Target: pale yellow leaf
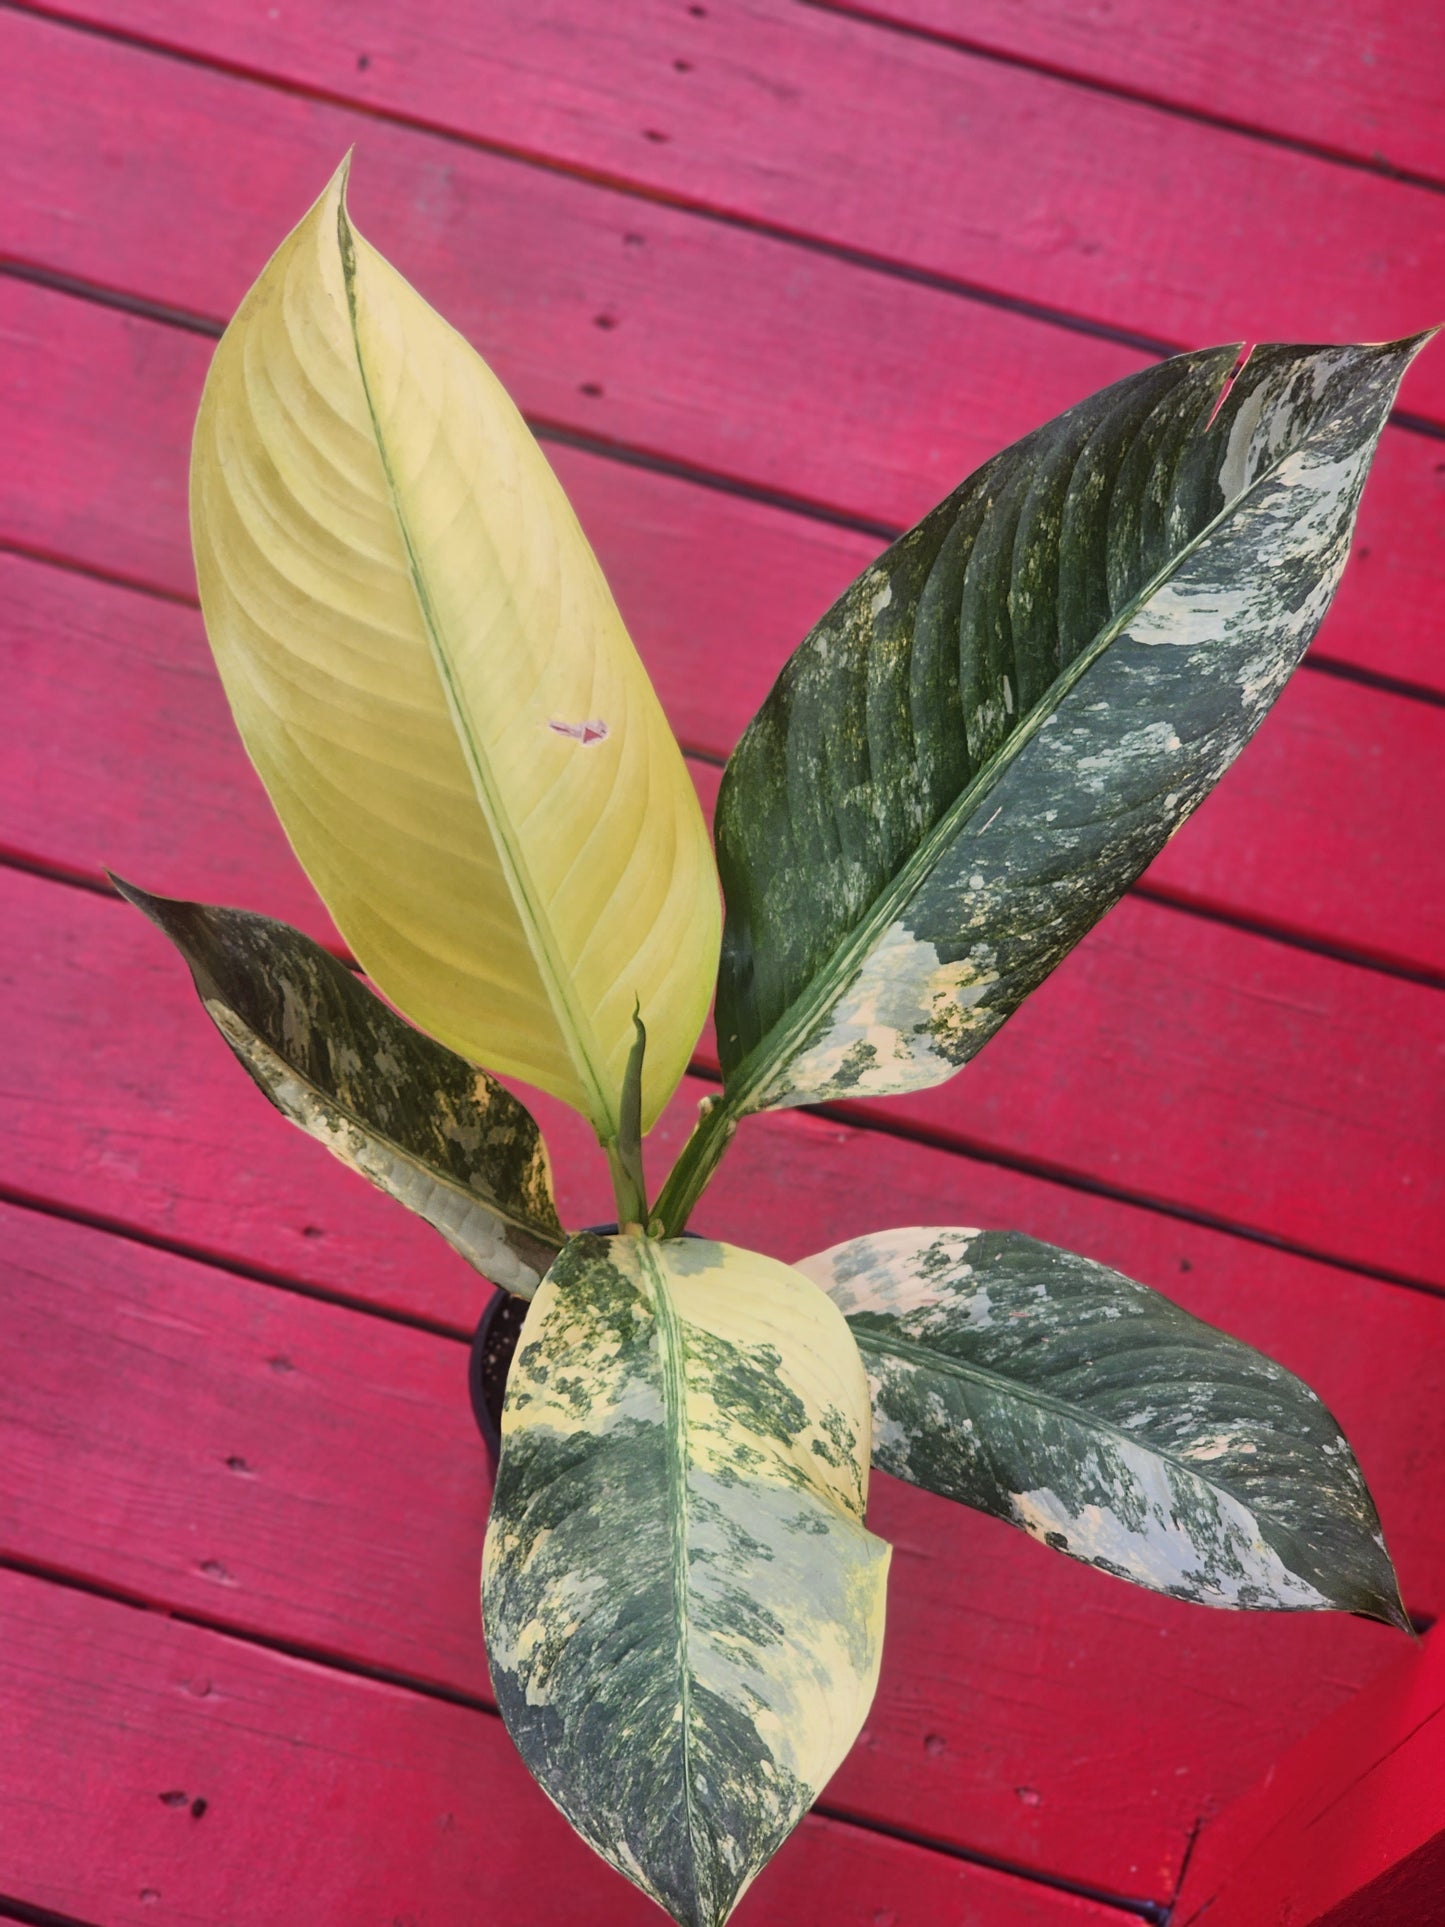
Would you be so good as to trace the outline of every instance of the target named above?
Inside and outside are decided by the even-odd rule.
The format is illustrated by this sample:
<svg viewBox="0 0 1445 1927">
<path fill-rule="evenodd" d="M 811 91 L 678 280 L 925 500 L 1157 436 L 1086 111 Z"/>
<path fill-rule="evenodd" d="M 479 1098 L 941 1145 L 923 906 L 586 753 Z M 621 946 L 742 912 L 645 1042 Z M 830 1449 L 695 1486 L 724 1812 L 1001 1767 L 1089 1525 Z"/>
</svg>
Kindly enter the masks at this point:
<svg viewBox="0 0 1445 1927">
<path fill-rule="evenodd" d="M 343 168 L 252 287 L 216 352 L 197 421 L 190 494 L 197 570 L 208 632 L 242 736 L 300 859 L 370 977 L 421 1028 L 474 1062 L 521 1077 L 576 1106 L 613 1140 L 636 1002 L 648 1029 L 643 1125 L 650 1127 L 682 1073 L 705 1014 L 717 960 L 719 900 L 708 837 L 686 767 L 595 559 L 554 475 L 515 407 L 481 359 L 349 225 Z"/>
</svg>

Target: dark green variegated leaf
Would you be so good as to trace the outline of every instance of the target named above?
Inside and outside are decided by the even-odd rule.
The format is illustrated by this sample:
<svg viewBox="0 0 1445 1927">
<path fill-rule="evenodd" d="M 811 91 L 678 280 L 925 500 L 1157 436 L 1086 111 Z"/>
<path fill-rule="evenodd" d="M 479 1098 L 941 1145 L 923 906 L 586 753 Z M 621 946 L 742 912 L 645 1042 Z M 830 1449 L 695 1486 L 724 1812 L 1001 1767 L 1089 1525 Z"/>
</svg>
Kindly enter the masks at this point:
<svg viewBox="0 0 1445 1927">
<path fill-rule="evenodd" d="M 863 1367 L 842 1315 L 806 1278 L 775 1261 L 718 1244 L 582 1234 L 568 1245 L 535 1295 L 509 1379 L 500 1465 L 484 1555 L 483 1606 L 492 1676 L 504 1720 L 529 1768 L 584 1839 L 687 1927 L 719 1927 L 751 1879 L 797 1823 L 855 1738 L 873 1695 L 881 1647 L 888 1548 L 863 1528 L 869 1449 L 869 1402 Z"/>
<path fill-rule="evenodd" d="M 1315 1393 L 1282 1367 L 1113 1270 L 1019 1234 L 916 1228 L 884 1232 L 840 1245 L 801 1264 L 846 1315 L 867 1366 L 874 1407 L 874 1463 L 896 1476 L 1011 1522 L 1062 1552 L 1157 1591 L 1209 1605 L 1261 1609 L 1345 1609 L 1408 1627 L 1374 1507 L 1346 1439 Z"/>
<path fill-rule="evenodd" d="M 313 941 L 286 924 L 251 913 L 156 897 L 113 877 L 117 889 L 168 936 L 185 957 L 204 1005 L 237 1058 L 276 1108 L 369 1180 L 425 1219 L 492 1282 L 529 1297 L 565 1239 L 554 1205 L 546 1147 L 527 1109 L 494 1079 L 402 1021 L 349 970 Z"/>
<path fill-rule="evenodd" d="M 996 456 L 887 551 L 835 604 L 795 653 L 732 757 L 721 786 L 715 828 L 727 908 L 716 1025 L 731 1112 L 920 1088 L 941 1081 L 972 1056 L 1145 867 L 1240 752 L 1305 650 L 1337 586 L 1372 451 L 1417 340 L 1387 346 L 1258 348 L 1211 420 L 1235 350 L 1185 355 L 1127 378 Z"/>
</svg>

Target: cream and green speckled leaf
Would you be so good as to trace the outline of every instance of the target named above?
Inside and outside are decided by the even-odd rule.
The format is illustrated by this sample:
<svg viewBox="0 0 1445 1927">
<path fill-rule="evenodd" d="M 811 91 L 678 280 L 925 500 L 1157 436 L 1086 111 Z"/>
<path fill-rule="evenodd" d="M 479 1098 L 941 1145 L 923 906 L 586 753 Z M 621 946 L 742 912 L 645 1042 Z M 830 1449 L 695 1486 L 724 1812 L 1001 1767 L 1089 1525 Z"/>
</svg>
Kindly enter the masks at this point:
<svg viewBox="0 0 1445 1927">
<path fill-rule="evenodd" d="M 1391 345 L 1329 348 L 1272 346 L 1256 350 L 1213 415 L 1235 358 L 1232 347 L 1177 358 L 1129 377 L 1025 438 L 978 470 L 847 590 L 795 653 L 731 759 L 719 793 L 715 833 L 727 905 L 716 1026 L 731 1112 L 931 1086 L 968 1060 L 1137 876 L 1228 768 L 1305 652 L 1338 583 L 1369 462 L 1402 375 L 1424 338 Z"/>
<path fill-rule="evenodd" d="M 841 1313 L 807 1278 L 767 1258 L 711 1242 L 580 1235 L 564 1249 L 531 1305 L 508 1383 L 501 1458 L 484 1554 L 483 1607 L 492 1676 L 503 1717 L 528 1767 L 570 1821 L 598 1852 L 687 1927 L 719 1927 L 753 1877 L 798 1822 L 856 1737 L 874 1692 L 881 1648 L 888 1547 L 863 1527 L 869 1453 L 869 1404 L 864 1368 Z"/>
<path fill-rule="evenodd" d="M 409 1018 L 466 1059 L 527 1080 L 579 1108 L 611 1142 L 638 1004 L 650 1038 L 642 1108 L 649 1127 L 683 1072 L 706 1011 L 717 957 L 718 891 L 705 825 L 683 760 L 597 564 L 556 479 L 516 409 L 480 358 L 350 226 L 342 170 L 252 287 L 214 355 L 196 426 L 191 481 L 192 532 L 206 626 L 243 739 L 299 856 L 366 972 Z"/>
<path fill-rule="evenodd" d="M 527 1108 L 495 1080 L 403 1022 L 349 970 L 301 932 L 260 915 L 153 896 L 113 878 L 124 896 L 169 936 L 187 962 L 206 1010 L 244 1068 L 275 1107 L 355 1170 L 429 1222 L 488 1280 L 528 1297 L 566 1239 L 555 1210 L 546 1146 Z"/>
<path fill-rule="evenodd" d="M 1279 1610 L 1343 1609 L 1409 1628 L 1374 1507 L 1346 1438 L 1315 1393 L 1284 1368 L 1110 1268 L 1021 1235 L 963 1229 L 911 1228 L 855 1238 L 801 1264 L 844 1312 L 865 1359 L 874 1404 L 874 1464 L 896 1476 L 1009 1521 L 1063 1553 L 1157 1591 L 1212 1606 Z"/>
</svg>

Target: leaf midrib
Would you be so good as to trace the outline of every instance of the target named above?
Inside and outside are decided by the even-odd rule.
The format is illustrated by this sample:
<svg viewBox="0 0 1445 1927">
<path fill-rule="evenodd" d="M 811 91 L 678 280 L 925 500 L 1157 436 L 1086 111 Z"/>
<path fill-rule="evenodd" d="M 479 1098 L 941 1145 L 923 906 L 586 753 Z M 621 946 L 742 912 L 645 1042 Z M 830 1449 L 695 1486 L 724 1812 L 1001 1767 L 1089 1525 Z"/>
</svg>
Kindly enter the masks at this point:
<svg viewBox="0 0 1445 1927">
<path fill-rule="evenodd" d="M 671 1498 L 673 1583 L 678 1629 L 681 1773 L 694 1884 L 700 1886 L 703 1866 L 697 1826 L 692 1698 L 691 1619 L 689 1604 L 689 1478 L 690 1456 L 687 1416 L 687 1391 L 682 1324 L 672 1299 L 669 1283 L 646 1238 L 636 1240 L 641 1268 L 646 1273 L 658 1330 L 663 1382 L 668 1483 Z"/>
<path fill-rule="evenodd" d="M 913 851 L 852 933 L 834 950 L 803 992 L 750 1051 L 727 1084 L 732 1109 L 739 1114 L 772 1073 L 785 1069 L 808 1044 L 815 1027 L 826 1016 L 866 960 L 879 937 L 890 927 L 944 852 L 991 794 L 1018 756 L 1142 607 L 1284 462 L 1310 444 L 1314 427 L 1265 467 L 1138 591 L 1055 682 Z"/>
<path fill-rule="evenodd" d="M 861 1353 L 867 1356 L 870 1351 L 896 1357 L 923 1370 L 932 1370 L 970 1382 L 1004 1397 L 1014 1397 L 1043 1409 L 1083 1429 L 1094 1429 L 1136 1449 L 1142 1449 L 1211 1490 L 1217 1490 L 1254 1517 L 1273 1520 L 1273 1515 L 1245 1497 L 1222 1479 L 1216 1479 L 1178 1455 L 1056 1396 L 907 1339 L 894 1340 L 879 1336 L 874 1330 L 860 1331 L 849 1316 L 848 1323 Z M 1288 1529 L 1287 1521 L 1274 1521 Z"/>
<path fill-rule="evenodd" d="M 553 931 L 538 901 L 527 866 L 508 831 L 507 818 L 461 695 L 412 536 L 374 402 L 359 336 L 355 280 L 355 237 L 348 221 L 343 190 L 337 202 L 338 244 L 353 349 L 368 416 L 419 611 L 453 723 L 471 775 L 477 799 L 499 853 L 515 907 L 550 1006 L 578 1080 L 589 1099 L 587 1114 L 604 1142 L 615 1139 L 619 1127 L 615 1103 L 608 1100 L 606 1083 L 596 1061 L 600 1054 L 593 1029 L 571 995 L 569 972 L 555 950 Z"/>
</svg>

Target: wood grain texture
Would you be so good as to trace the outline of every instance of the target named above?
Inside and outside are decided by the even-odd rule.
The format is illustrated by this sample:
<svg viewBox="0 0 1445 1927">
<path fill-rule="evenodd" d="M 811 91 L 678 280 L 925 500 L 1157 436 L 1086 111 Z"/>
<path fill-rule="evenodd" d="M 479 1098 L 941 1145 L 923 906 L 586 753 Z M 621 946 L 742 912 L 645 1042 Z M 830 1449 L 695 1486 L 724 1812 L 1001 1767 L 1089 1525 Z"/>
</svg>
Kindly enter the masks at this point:
<svg viewBox="0 0 1445 1927">
<path fill-rule="evenodd" d="M 0 20 L 0 50 L 16 77 L 3 170 L 0 245 L 9 256 L 222 321 L 353 140 L 359 144 L 351 199 L 363 230 L 482 351 L 529 413 L 876 521 L 905 526 L 979 462 L 1075 400 L 1144 364 L 1141 352 L 778 242 L 442 140 L 9 14 Z M 1220 338 L 1267 333 L 1245 310 L 1221 322 Z M 87 160 L 98 146 L 114 163 L 98 173 Z M 1331 332 L 1317 316 L 1303 338 Z"/>
<path fill-rule="evenodd" d="M 331 0 L 254 20 L 215 0 L 178 12 L 163 0 L 63 0 L 50 11 L 124 30 L 189 53 L 703 207 L 1186 348 L 1232 338 L 1383 340 L 1437 321 L 1445 227 L 1433 192 L 820 8 L 757 0 L 693 10 L 660 0 L 605 16 L 577 0 L 491 8 L 484 38 L 461 5 L 416 14 Z M 1438 356 L 1417 367 L 1402 404 L 1439 420 L 1445 412 L 1445 360 Z"/>
<path fill-rule="evenodd" d="M 0 243 L 7 255 L 223 323 L 353 143 L 357 144 L 348 199 L 358 229 L 480 350 L 526 413 L 856 515 L 902 526 L 972 467 L 1071 402 L 1148 362 L 1140 352 L 946 294 L 511 160 L 9 13 L 0 18 L 0 57 L 20 81 L 4 157 Z M 90 162 L 97 145 L 117 163 L 99 171 Z"/>
<path fill-rule="evenodd" d="M 1429 1921 L 1445 1888 L 1445 1819 L 1439 1793 L 1445 1782 L 1445 1640 L 1435 1633 L 1420 1650 L 1401 1659 L 1286 1755 L 1257 1786 L 1203 1833 L 1172 1916 L 1183 1927 L 1208 1919 L 1212 1927 L 1261 1927 L 1276 1921 L 1300 1922 L 1303 1927 L 1376 1927 L 1385 1922 Z"/>
<path fill-rule="evenodd" d="M 1445 178 L 1445 134 L 1439 114 L 1438 77 L 1445 65 L 1445 17 L 1427 0 L 1381 6 L 1377 0 L 1332 0 L 1305 10 L 1283 0 L 1243 7 L 1230 0 L 1163 10 L 1140 0 L 1114 3 L 1037 0 L 1025 7 L 1003 0 L 826 0 L 839 10 L 933 33 L 967 47 L 1019 59 L 1175 107 L 1319 147 L 1377 166 Z"/>
<path fill-rule="evenodd" d="M 1218 1216 L 1326 1255 L 1442 1284 L 1439 1061 L 1445 1010 L 1438 992 L 1282 946 L 1175 910 L 1129 899 L 1088 938 L 965 1074 L 934 1091 L 857 1107 L 866 1119 L 914 1122 L 965 1148 L 1028 1158 L 1073 1175 Z M 0 969 L 8 991 L 3 1021 L 14 1074 L 4 1127 L 11 1183 L 45 1197 L 137 1221 L 229 1253 L 231 1237 L 253 1221 L 270 1254 L 255 1260 L 310 1277 L 315 1257 L 296 1236 L 307 1216 L 302 1188 L 285 1209 L 261 1175 L 259 1138 L 232 1147 L 233 1093 L 204 1094 L 207 1036 L 183 972 L 123 906 L 11 872 L 0 878 L 0 899 L 14 935 Z M 182 1192 L 133 1098 L 145 1092 L 150 1113 L 187 1116 L 187 1130 L 212 1134 L 231 1203 L 217 1211 Z M 654 1170 L 664 1171 L 687 1125 L 681 1092 L 649 1145 Z M 595 1161 L 568 1130 L 563 1151 L 549 1126 L 554 1166 L 565 1172 L 572 1146 L 589 1172 Z M 60 1051 L 77 1074 L 69 1090 L 57 1085 L 51 1067 Z M 132 1144 L 120 1176 L 110 1133 Z"/>
<path fill-rule="evenodd" d="M 0 1423 L 0 1553 L 230 1628 L 486 1699 L 489 1689 L 477 1619 L 477 1579 L 488 1479 L 466 1401 L 464 1348 L 35 1213 L 0 1208 L 4 1252 L 0 1326 L 7 1353 L 28 1360 Z M 827 1796 L 835 1807 L 1124 1891 L 1167 1894 L 1196 1815 L 1250 1783 L 1276 1751 L 1389 1661 L 1399 1641 L 1347 1617 L 1278 1620 L 1197 1612 L 1061 1561 L 1001 1525 L 878 1477 L 869 1522 L 897 1546 L 883 1687 L 861 1741 Z M 1426 1364 L 1439 1340 L 1442 1309 L 1432 1301 L 1270 1256 L 1261 1272 L 1232 1277 L 1224 1240 L 1204 1238 L 1186 1274 L 1170 1261 L 1170 1287 L 1312 1372 L 1360 1445 L 1417 1611 L 1441 1599 L 1445 1571 L 1422 1467 L 1440 1450 L 1442 1421 Z M 901 1209 L 919 1210 L 945 1161 L 927 1152 L 901 1180 Z M 852 1176 L 876 1219 L 896 1195 L 898 1164 Z M 1329 1335 L 1344 1327 L 1358 1335 L 1344 1355 Z"/>
<path fill-rule="evenodd" d="M 258 879 L 281 839 L 233 733 L 197 617 L 185 610 L 12 557 L 0 557 L 7 597 L 6 667 L 17 706 L 45 719 L 18 739 L 0 777 L 0 841 L 10 852 L 94 876 L 103 862 L 142 878 L 164 853 L 174 888 L 218 900 Z M 1149 873 L 1148 882 L 1184 900 L 1412 968 L 1445 968 L 1445 937 L 1429 823 L 1445 720 L 1438 709 L 1324 677 L 1298 676 L 1255 744 Z M 725 755 L 799 633 L 870 556 L 868 540 L 760 505 L 561 448 L 557 462 L 598 546 L 679 736 L 711 756 Z M 312 892 L 288 861 L 262 907 L 322 937 L 330 932 Z M 67 497 L 87 486 L 78 462 L 49 506 L 56 536 L 68 526 Z M 32 509 L 32 533 L 46 533 Z"/>
<path fill-rule="evenodd" d="M 360 223 L 485 350 L 536 416 L 669 462 L 869 522 L 901 525 L 1005 440 L 1142 359 L 1143 351 L 959 296 L 959 285 L 1181 346 L 1236 334 L 1379 335 L 1437 318 L 1442 203 L 1419 189 L 830 12 L 771 0 L 598 12 L 573 1 L 400 11 L 371 0 L 238 12 L 210 0 L 59 0 L 101 36 L 0 14 L 8 86 L 0 256 L 220 319 L 358 130 Z M 486 1289 L 437 1239 L 287 1128 L 242 1081 L 159 942 L 118 905 L 12 873 L 1 878 L 7 1048 L 0 1184 L 362 1307 L 352 1311 L 33 1212 L 0 1213 L 0 1349 L 25 1361 L 0 1414 L 0 1519 L 8 1554 L 230 1627 L 482 1695 L 475 1584 L 486 1493 L 454 1340 L 364 1315 L 380 1309 L 463 1335 Z M 491 1717 L 15 1575 L 0 1575 L 0 1808 L 0 1894 L 90 1921 L 569 1921 L 655 1918 L 599 1869 L 531 1786 Z M 1238 1619 L 1148 1598 L 879 1478 L 877 1527 L 896 1542 L 890 1650 L 876 1716 L 828 1795 L 835 1806 L 1125 1894 L 1169 1896 L 1194 1828 L 1391 1661 L 1391 1635 L 1347 1620 Z M 1088 1182 L 1136 1182 L 1372 1264 L 1413 1262 L 1429 1238 L 1434 1010 L 1424 992 L 1136 904 L 1027 1031 L 979 1061 L 939 1129 L 1004 1157 L 1057 1158 Z M 1445 1570 L 1428 1500 L 1440 1454 L 1441 1298 L 832 1117 L 752 1119 L 696 1225 L 787 1259 L 892 1222 L 1009 1224 L 1119 1266 L 1280 1359 L 1322 1390 L 1360 1451 L 1415 1612 L 1441 1612 Z M 141 879 L 245 901 L 326 931 L 230 737 L 191 609 L 5 557 L 8 693 L 22 697 L 0 793 L 0 849 L 86 878 L 122 848 L 178 867 Z M 1152 880 L 1168 892 L 1407 964 L 1438 955 L 1438 909 L 1426 837 L 1439 711 L 1303 676 L 1230 783 L 1161 858 Z M 193 591 L 184 518 L 185 460 L 207 340 L 0 278 L 0 540 L 185 600 Z M 685 742 L 725 750 L 797 637 L 879 546 L 872 536 L 554 444 L 552 450 Z M 1440 125 L 1410 105 L 1436 74 L 1404 8 L 1373 28 L 1351 0 L 1219 43 L 1223 9 L 1142 20 L 981 4 L 1031 60 L 1034 35 L 1101 80 L 1228 116 L 1268 101 L 1275 131 L 1351 152 L 1389 101 L 1387 160 L 1418 168 Z M 1118 1914 L 896 1841 L 813 1820 L 739 1918 L 794 1927 L 1094 1922 Z M 1357 551 L 1317 654 L 1439 692 L 1445 468 L 1437 440 L 1391 430 L 1366 498 Z M 569 1224 L 610 1216 L 604 1170 L 585 1129 L 554 1104 L 543 1111 Z M 271 87 L 106 40 L 108 30 L 148 35 L 280 81 Z M 703 1084 L 691 1079 L 651 1143 L 657 1167 L 676 1149 Z M 1445 420 L 1438 348 L 1404 405 Z M 876 0 L 950 32 L 953 0 Z"/>
<path fill-rule="evenodd" d="M 0 322 L 8 347 L 0 378 L 0 425 L 17 457 L 0 490 L 0 540 L 44 551 L 170 594 L 194 593 L 185 517 L 185 479 L 191 428 L 211 345 L 189 333 L 0 276 Z M 686 643 L 686 660 L 662 695 L 687 741 L 698 741 L 677 695 L 686 689 L 692 716 L 712 710 L 728 718 L 730 742 L 765 693 L 788 648 L 881 546 L 878 541 L 673 479 L 551 445 L 547 448 L 616 589 L 624 614 L 647 643 L 643 600 L 660 594 L 670 629 Z M 1445 552 L 1437 535 L 1445 509 L 1445 464 L 1435 441 L 1389 428 L 1363 501 L 1355 549 L 1336 603 L 1314 645 L 1318 655 L 1438 690 L 1445 686 L 1433 615 L 1445 590 Z M 781 598 L 763 619 L 754 657 L 752 632 L 780 574 L 766 559 L 784 538 L 801 559 L 782 575 Z M 957 479 L 963 465 L 948 461 L 919 489 L 914 505 L 920 512 Z M 715 618 L 699 612 L 699 586 L 725 583 Z M 784 410 L 754 397 L 765 418 L 785 420 L 801 403 Z M 704 622 L 720 644 L 703 649 L 697 638 Z M 822 407 L 813 419 L 820 434 L 831 433 Z"/>
<path fill-rule="evenodd" d="M 233 1927 L 288 1927 L 298 1919 L 334 1923 L 445 1923 L 478 1917 L 568 1927 L 582 1917 L 603 1927 L 649 1927 L 657 1911 L 599 1864 L 530 1782 L 496 1718 L 255 1648 L 217 1634 L 9 1573 L 0 1575 L 0 1609 L 8 1632 L 0 1664 L 5 1720 L 0 1746 L 0 1793 L 11 1819 L 0 1863 L 9 1890 L 32 1905 L 121 1927 L 206 1921 Z M 737 1913 L 738 1927 L 918 1927 L 963 1916 L 983 1927 L 1099 1927 L 1122 1916 L 1109 1909 L 831 1821 L 813 1818 Z"/>
</svg>

